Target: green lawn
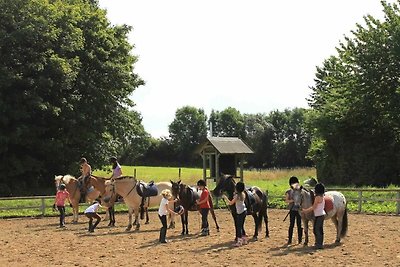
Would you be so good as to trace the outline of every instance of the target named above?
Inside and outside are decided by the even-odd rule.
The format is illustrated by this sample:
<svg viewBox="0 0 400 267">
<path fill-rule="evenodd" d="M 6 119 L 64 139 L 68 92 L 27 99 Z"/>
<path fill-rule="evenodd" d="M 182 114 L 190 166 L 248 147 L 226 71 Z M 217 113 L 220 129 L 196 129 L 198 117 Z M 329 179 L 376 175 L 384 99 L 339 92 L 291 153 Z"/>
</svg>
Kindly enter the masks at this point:
<svg viewBox="0 0 400 267">
<path fill-rule="evenodd" d="M 295 169 L 275 169 L 259 171 L 244 171 L 244 181 L 247 186 L 257 186 L 264 190 L 268 191 L 269 199 L 269 206 L 272 208 L 286 208 L 283 198 L 285 192 L 288 188 L 288 178 L 294 175 L 298 177 L 301 182 L 311 177 L 316 177 L 315 169 L 311 168 L 299 168 Z M 179 168 L 157 167 L 133 166 L 122 166 L 123 174 L 133 176 L 136 168 L 136 177 L 141 180 L 148 182 L 152 180 L 156 182 L 173 180 L 174 181 L 182 180 L 185 184 L 195 185 L 198 180 L 202 178 L 202 169 L 194 168 L 181 168 L 179 179 Z M 15 209 L 11 210 L 1 210 L 2 208 L 34 206 L 38 207 L 41 206 L 41 200 L 0 200 L 0 217 L 41 216 L 40 208 L 30 208 L 19 210 Z M 375 213 L 394 213 L 396 210 L 396 203 L 384 201 L 363 201 L 362 212 Z M 364 192 L 362 197 L 378 199 L 391 198 L 396 198 L 396 192 Z M 357 211 L 359 202 L 350 200 L 358 197 L 358 192 L 343 192 L 348 200 L 348 207 L 350 211 Z M 45 213 L 46 216 L 53 216 L 58 213 L 52 211 L 51 206 L 53 203 L 54 199 L 46 199 L 45 204 L 46 208 Z M 93 174 L 104 177 L 110 177 L 111 171 L 95 171 Z M 127 211 L 126 205 L 118 205 L 117 211 Z M 215 183 L 208 181 L 208 186 L 211 190 L 215 187 Z M 86 206 L 81 206 L 79 211 L 83 212 Z M 71 209 L 67 206 L 67 213 L 71 215 Z M 327 185 L 328 189 L 340 186 Z M 390 189 L 397 189 L 399 188 L 391 185 Z M 225 205 L 220 200 L 219 205 L 223 207 Z"/>
</svg>

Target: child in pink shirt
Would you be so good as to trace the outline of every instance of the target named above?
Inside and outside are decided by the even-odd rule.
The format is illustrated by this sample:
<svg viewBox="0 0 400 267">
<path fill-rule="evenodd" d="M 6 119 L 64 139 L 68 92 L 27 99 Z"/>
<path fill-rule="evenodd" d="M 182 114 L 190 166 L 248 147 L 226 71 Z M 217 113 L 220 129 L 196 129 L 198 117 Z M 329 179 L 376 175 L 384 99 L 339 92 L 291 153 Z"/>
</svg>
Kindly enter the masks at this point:
<svg viewBox="0 0 400 267">
<path fill-rule="evenodd" d="M 57 208 L 60 213 L 60 225 L 59 227 L 61 228 L 65 227 L 65 200 L 67 200 L 67 198 L 70 205 L 71 207 L 72 205 L 69 196 L 69 195 L 68 191 L 64 190 L 66 189 L 66 186 L 63 184 L 62 183 L 59 187 L 59 189 L 56 194 L 55 201 L 53 205 L 53 208 L 54 210 L 57 205 Z"/>
</svg>

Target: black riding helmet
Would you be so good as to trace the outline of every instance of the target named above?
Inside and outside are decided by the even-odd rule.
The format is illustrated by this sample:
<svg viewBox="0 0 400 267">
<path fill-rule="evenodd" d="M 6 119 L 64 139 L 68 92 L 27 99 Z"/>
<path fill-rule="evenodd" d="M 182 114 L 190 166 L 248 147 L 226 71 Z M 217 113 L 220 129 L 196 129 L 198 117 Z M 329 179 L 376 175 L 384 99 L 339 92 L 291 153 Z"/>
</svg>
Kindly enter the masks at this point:
<svg viewBox="0 0 400 267">
<path fill-rule="evenodd" d="M 320 195 L 325 193 L 325 188 L 324 184 L 320 183 L 318 183 L 317 185 L 316 183 L 315 189 L 315 193 Z"/>
<path fill-rule="evenodd" d="M 242 182 L 238 182 L 235 187 L 237 192 L 240 193 L 244 191 L 245 187 L 244 183 Z"/>
<path fill-rule="evenodd" d="M 117 162 L 117 158 L 113 156 L 112 157 L 111 156 L 109 160 L 112 164 L 113 163 Z"/>
<path fill-rule="evenodd" d="M 294 183 L 299 183 L 299 181 L 297 177 L 293 176 L 291 177 L 290 177 L 289 181 L 289 185 L 296 184 Z"/>
<path fill-rule="evenodd" d="M 204 186 L 205 188 L 206 184 L 205 180 L 200 180 L 197 182 L 197 186 Z"/>
</svg>

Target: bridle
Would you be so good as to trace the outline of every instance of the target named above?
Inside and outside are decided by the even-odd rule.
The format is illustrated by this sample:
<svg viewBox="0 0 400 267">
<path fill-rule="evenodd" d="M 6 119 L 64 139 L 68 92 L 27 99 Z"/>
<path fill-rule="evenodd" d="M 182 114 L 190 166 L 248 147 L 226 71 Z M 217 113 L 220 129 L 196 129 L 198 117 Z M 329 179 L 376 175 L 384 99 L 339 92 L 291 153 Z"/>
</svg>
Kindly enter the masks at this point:
<svg viewBox="0 0 400 267">
<path fill-rule="evenodd" d="M 111 189 L 112 193 L 110 197 L 110 199 L 114 199 L 112 198 L 117 195 L 116 192 L 115 188 L 115 184 L 116 180 L 120 180 L 122 178 L 126 178 L 124 177 L 119 178 L 121 177 L 117 178 L 113 178 L 110 180 L 110 184 L 109 185 L 113 188 Z M 134 182 L 133 186 L 129 192 L 124 196 L 121 195 L 124 199 L 134 190 L 138 183 L 139 182 L 135 179 L 134 178 Z"/>
</svg>

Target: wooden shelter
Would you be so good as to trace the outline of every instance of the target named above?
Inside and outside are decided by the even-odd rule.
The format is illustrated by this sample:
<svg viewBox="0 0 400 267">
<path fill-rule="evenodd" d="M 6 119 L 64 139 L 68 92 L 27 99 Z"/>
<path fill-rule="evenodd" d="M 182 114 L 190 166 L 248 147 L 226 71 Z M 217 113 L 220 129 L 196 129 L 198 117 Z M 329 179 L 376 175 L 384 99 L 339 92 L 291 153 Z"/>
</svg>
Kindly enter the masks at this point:
<svg viewBox="0 0 400 267">
<path fill-rule="evenodd" d="M 222 173 L 225 174 L 229 174 L 243 181 L 243 169 L 244 157 L 248 154 L 252 154 L 254 153 L 251 148 L 240 139 L 236 137 L 208 137 L 206 142 L 201 145 L 197 151 L 201 156 L 203 160 L 203 180 L 211 179 L 217 181 Z M 239 177 L 236 173 L 239 166 Z M 208 168 L 210 172 L 206 172 Z"/>
</svg>

